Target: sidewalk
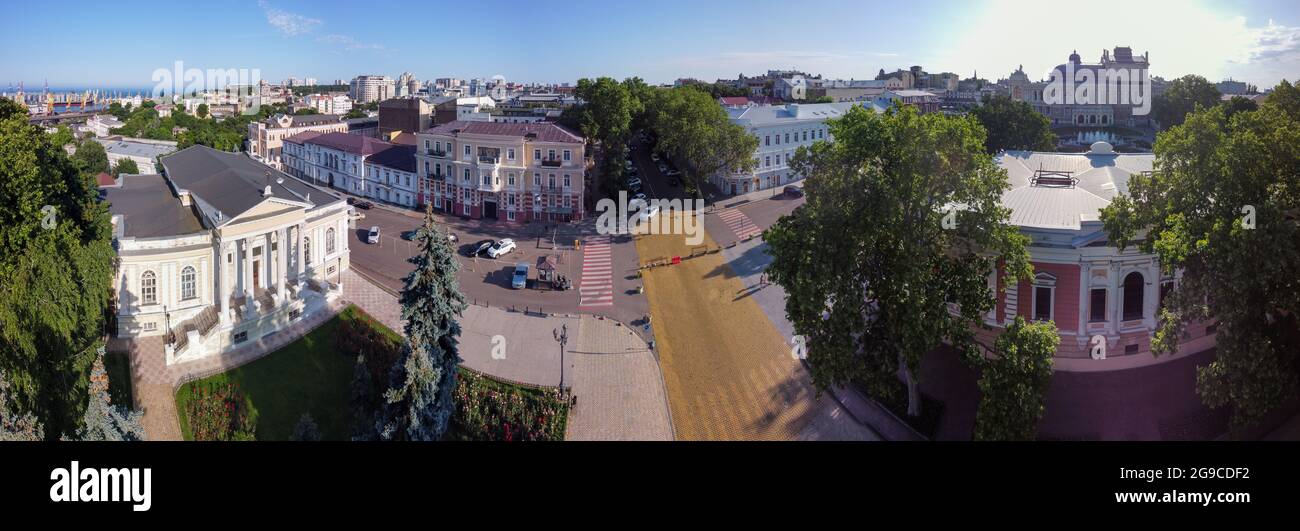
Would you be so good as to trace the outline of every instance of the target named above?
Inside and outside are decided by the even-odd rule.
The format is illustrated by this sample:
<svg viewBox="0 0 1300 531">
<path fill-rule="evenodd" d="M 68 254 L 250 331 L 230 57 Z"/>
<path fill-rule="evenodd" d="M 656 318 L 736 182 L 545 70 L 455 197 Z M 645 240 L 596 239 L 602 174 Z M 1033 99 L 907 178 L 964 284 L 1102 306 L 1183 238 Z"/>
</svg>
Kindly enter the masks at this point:
<svg viewBox="0 0 1300 531">
<path fill-rule="evenodd" d="M 563 383 L 578 400 L 570 415 L 566 440 L 671 440 L 673 436 L 662 376 L 653 352 L 634 332 L 616 321 L 590 316 L 541 316 L 471 305 L 462 314 L 459 352 L 465 366 L 503 379 L 525 384 L 554 387 Z M 349 270 L 344 273 L 344 298 L 399 333 L 404 329 L 397 298 Z M 568 346 L 562 354 L 553 333 L 562 326 L 567 328 Z"/>
</svg>

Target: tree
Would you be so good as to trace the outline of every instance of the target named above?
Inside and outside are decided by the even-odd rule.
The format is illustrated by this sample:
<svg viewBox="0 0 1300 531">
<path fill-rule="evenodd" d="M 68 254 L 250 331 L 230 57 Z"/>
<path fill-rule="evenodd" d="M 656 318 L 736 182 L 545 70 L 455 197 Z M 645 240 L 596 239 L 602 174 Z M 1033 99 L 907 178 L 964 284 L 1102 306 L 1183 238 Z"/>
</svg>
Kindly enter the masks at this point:
<svg viewBox="0 0 1300 531">
<path fill-rule="evenodd" d="M 584 78 L 579 80 L 575 91 L 578 98 L 583 101 L 579 118 L 581 131 L 587 138 L 598 142 L 602 149 L 607 149 L 613 145 L 625 143 L 630 134 L 630 127 L 635 108 L 638 102 L 631 97 L 626 86 L 608 77 L 601 77 L 595 80 Z"/>
<path fill-rule="evenodd" d="M 357 107 L 352 107 L 344 116 L 345 119 L 352 119 L 365 118 L 366 114 L 363 110 Z"/>
<path fill-rule="evenodd" d="M 389 386 L 377 426 L 380 437 L 386 440 L 440 440 L 449 427 L 453 406 L 453 393 L 456 387 L 459 361 L 458 339 L 461 329 L 456 319 L 467 306 L 460 292 L 456 275 L 458 266 L 446 234 L 436 226 L 430 205 L 426 211 L 424 223 L 414 236 L 420 251 L 409 260 L 416 268 L 405 278 L 405 285 L 400 298 L 407 342 L 402 355 L 391 370 Z"/>
<path fill-rule="evenodd" d="M 855 106 L 844 116 L 827 122 L 835 140 L 799 149 L 791 165 L 806 178 L 807 203 L 763 233 L 773 259 L 768 270 L 771 279 L 787 290 L 786 313 L 797 334 L 804 337 L 813 381 L 820 390 L 857 381 L 879 398 L 896 396 L 900 371 L 907 386 L 910 415 L 920 415 L 919 387 L 915 377 L 925 354 L 947 341 L 968 360 L 979 356 L 973 333 L 996 303 L 987 279 L 1000 265 L 1011 279 L 1028 277 L 1030 268 L 1025 237 L 1007 222 L 1011 211 L 1001 205 L 1001 194 L 1009 187 L 1006 175 L 985 152 L 983 131 L 973 117 L 951 117 L 936 113 L 921 115 L 913 107 L 895 106 L 881 115 Z"/>
<path fill-rule="evenodd" d="M 109 392 L 109 379 L 103 363 L 104 347 L 98 348 L 90 376 L 89 398 L 82 425 L 77 434 L 77 439 L 85 441 L 139 441 L 145 439 L 145 431 L 140 423 L 143 413 L 139 411 L 131 411 L 125 408 L 111 404 Z"/>
<path fill-rule="evenodd" d="M 1277 87 L 1274 88 L 1265 99 L 1265 103 L 1284 113 L 1293 120 L 1300 121 L 1300 83 L 1293 84 L 1286 80 L 1282 80 Z"/>
<path fill-rule="evenodd" d="M 0 370 L 0 442 L 19 441 L 39 441 L 44 438 L 42 426 L 35 416 L 29 413 L 23 414 L 17 412 L 17 406 L 9 402 L 9 391 L 10 385 L 4 373 Z"/>
<path fill-rule="evenodd" d="M 1049 120 L 1025 101 L 1016 101 L 1005 95 L 986 95 L 981 104 L 970 112 L 986 130 L 985 150 L 992 155 L 1005 150 L 1052 151 L 1056 148 L 1057 138 L 1051 129 Z"/>
<path fill-rule="evenodd" d="M 79 144 L 72 157 L 72 161 L 80 175 L 91 177 L 109 171 L 109 163 L 106 152 L 102 144 L 94 140 L 86 140 Z"/>
<path fill-rule="evenodd" d="M 196 109 L 196 116 L 201 119 L 206 119 L 209 115 L 210 109 L 207 103 L 200 103 Z"/>
<path fill-rule="evenodd" d="M 52 133 L 50 140 L 53 146 L 62 147 L 74 143 L 76 140 L 74 133 L 65 125 L 59 125 L 54 133 Z"/>
<path fill-rule="evenodd" d="M 313 115 L 317 113 L 316 109 L 308 107 L 304 107 L 294 111 L 294 115 L 300 115 L 298 116 L 309 115 Z"/>
<path fill-rule="evenodd" d="M 975 440 L 1034 440 L 1038 422 L 1045 413 L 1045 403 L 1053 372 L 1053 358 L 1060 340 L 1055 324 L 1051 322 L 1028 323 L 1018 315 L 995 342 L 995 356 L 981 361 L 982 372 L 978 384 L 982 395 L 977 414 L 974 436 Z"/>
<path fill-rule="evenodd" d="M 1163 130 L 1182 124 L 1187 114 L 1196 110 L 1198 106 L 1207 108 L 1217 106 L 1220 101 L 1221 95 L 1217 88 L 1203 77 L 1196 75 L 1188 75 L 1170 82 L 1162 94 L 1154 98 L 1152 109 L 1152 118 L 1158 122 Z"/>
<path fill-rule="evenodd" d="M 357 355 L 350 387 L 351 395 L 349 407 L 353 418 L 351 437 L 353 441 L 364 441 L 375 440 L 378 436 L 376 429 L 375 415 L 376 413 L 374 389 L 371 372 L 367 364 L 365 354 Z"/>
<path fill-rule="evenodd" d="M 1239 112 L 1252 111 L 1257 110 L 1258 107 L 1254 100 L 1239 96 L 1233 96 L 1233 97 L 1219 104 L 1225 108 L 1225 116 L 1228 120 L 1235 114 Z"/>
<path fill-rule="evenodd" d="M 309 413 L 303 413 L 300 417 L 291 436 L 291 440 L 296 441 L 321 441 L 321 436 L 317 424 Z"/>
<path fill-rule="evenodd" d="M 138 166 L 134 160 L 129 158 L 121 158 L 113 168 L 112 175 L 117 176 L 124 173 L 129 174 L 136 174 L 140 173 Z"/>
<path fill-rule="evenodd" d="M 10 405 L 21 414 L 32 414 L 44 425 L 44 436 L 53 439 L 75 433 L 85 411 L 89 374 L 103 330 L 116 257 L 111 244 L 111 225 L 107 205 L 98 200 L 94 178 L 80 173 L 61 147 L 54 146 L 40 129 L 28 123 L 26 112 L 10 100 L 0 100 L 0 206 L 0 291 L 0 370 L 8 376 Z"/>
<path fill-rule="evenodd" d="M 1158 255 L 1165 276 L 1182 273 L 1164 301 L 1152 347 L 1157 356 L 1175 352 L 1188 323 L 1217 321 L 1215 360 L 1197 371 L 1197 389 L 1203 401 L 1212 408 L 1230 407 L 1235 426 L 1248 425 L 1295 394 L 1300 333 L 1300 226 L 1300 118 L 1270 98 L 1256 110 L 1237 112 L 1229 119 L 1225 106 L 1203 107 L 1188 116 L 1185 122 L 1160 134 L 1154 147 L 1155 171 L 1149 175 L 1134 175 L 1128 183 L 1128 194 L 1114 199 L 1101 216 L 1111 242 L 1121 248 L 1134 245 L 1141 251 Z"/>
<path fill-rule="evenodd" d="M 658 137 L 657 148 L 682 165 L 685 181 L 696 190 L 702 181 L 724 169 L 747 171 L 754 167 L 754 152 L 758 145 L 758 139 L 744 128 L 731 122 L 727 113 L 707 92 L 692 87 L 682 87 L 658 92 L 649 110 L 648 122 Z"/>
<path fill-rule="evenodd" d="M 821 97 L 811 98 L 807 99 L 805 103 L 834 103 L 834 99 L 829 96 L 819 96 Z"/>
</svg>

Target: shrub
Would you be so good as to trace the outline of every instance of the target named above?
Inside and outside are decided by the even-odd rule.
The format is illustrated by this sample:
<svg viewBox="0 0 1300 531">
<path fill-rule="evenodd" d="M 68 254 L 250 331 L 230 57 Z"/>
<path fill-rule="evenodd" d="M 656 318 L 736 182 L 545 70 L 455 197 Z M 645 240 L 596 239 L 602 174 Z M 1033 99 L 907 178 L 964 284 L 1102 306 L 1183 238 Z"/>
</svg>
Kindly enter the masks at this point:
<svg viewBox="0 0 1300 531">
<path fill-rule="evenodd" d="M 192 398 L 186 405 L 186 413 L 194 440 L 208 441 L 255 440 L 255 420 L 248 403 L 236 383 L 208 383 L 194 386 Z"/>
<path fill-rule="evenodd" d="M 461 370 L 456 393 L 456 410 L 453 417 L 453 437 L 466 440 L 511 441 L 534 441 L 563 440 L 569 405 L 560 390 L 547 388 L 526 388 L 500 382 L 467 370 Z"/>
</svg>

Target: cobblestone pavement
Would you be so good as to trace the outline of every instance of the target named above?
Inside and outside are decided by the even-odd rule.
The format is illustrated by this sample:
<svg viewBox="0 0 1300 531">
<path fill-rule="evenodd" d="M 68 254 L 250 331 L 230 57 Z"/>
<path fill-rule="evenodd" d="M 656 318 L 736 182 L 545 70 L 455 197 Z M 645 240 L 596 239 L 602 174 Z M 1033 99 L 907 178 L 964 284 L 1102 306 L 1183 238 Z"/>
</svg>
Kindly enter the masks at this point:
<svg viewBox="0 0 1300 531">
<path fill-rule="evenodd" d="M 149 440 L 182 440 L 175 400 L 175 389 L 186 381 L 220 373 L 258 359 L 299 338 L 334 316 L 344 306 L 335 300 L 327 306 L 287 328 L 271 335 L 248 343 L 233 351 L 192 361 L 166 365 L 163 338 L 159 336 L 124 342 L 129 351 L 135 409 L 143 410 L 142 424 Z"/>
<path fill-rule="evenodd" d="M 573 440 L 671 440 L 672 431 L 662 377 L 653 353 L 637 335 L 617 321 L 590 316 L 542 316 L 469 305 L 462 316 L 460 352 L 464 365 L 497 377 L 527 384 L 547 386 L 560 386 L 563 365 L 563 383 L 577 398 L 577 403 L 570 415 L 566 438 Z M 349 270 L 344 277 L 344 297 L 389 327 L 400 332 L 403 328 L 397 298 Z M 562 326 L 567 327 L 568 342 L 563 361 L 552 332 Z"/>
</svg>

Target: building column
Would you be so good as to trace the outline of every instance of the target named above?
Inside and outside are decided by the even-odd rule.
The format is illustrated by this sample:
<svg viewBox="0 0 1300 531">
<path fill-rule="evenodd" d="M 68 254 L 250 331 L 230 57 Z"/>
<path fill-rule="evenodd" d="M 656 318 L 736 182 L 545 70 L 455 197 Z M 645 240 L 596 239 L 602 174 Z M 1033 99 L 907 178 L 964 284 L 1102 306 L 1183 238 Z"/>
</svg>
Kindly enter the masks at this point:
<svg viewBox="0 0 1300 531">
<path fill-rule="evenodd" d="M 216 284 L 214 296 L 218 298 L 219 311 L 219 318 L 222 323 L 228 322 L 229 318 L 229 299 L 226 288 L 229 281 L 226 277 L 226 257 L 228 245 L 223 242 L 218 244 L 216 262 L 214 269 Z"/>
<path fill-rule="evenodd" d="M 303 224 L 301 223 L 295 226 L 295 234 L 294 238 L 296 251 L 296 271 L 298 280 L 301 284 L 305 279 L 306 269 L 304 249 L 304 243 Z M 303 286 L 299 285 L 300 291 Z"/>
<path fill-rule="evenodd" d="M 1091 291 L 1090 287 L 1091 271 L 1091 262 L 1084 261 L 1079 264 L 1080 272 L 1079 294 L 1078 308 L 1080 308 L 1078 323 L 1078 333 L 1079 337 L 1088 337 L 1087 328 L 1091 312 Z"/>
<path fill-rule="evenodd" d="M 245 316 L 246 319 L 252 318 L 256 315 L 255 296 L 255 289 L 252 278 L 252 259 L 247 238 L 240 240 L 240 262 L 242 269 L 242 291 L 244 295 L 246 311 Z"/>
<path fill-rule="evenodd" d="M 287 301 L 287 296 L 285 282 L 288 275 L 288 260 L 287 260 L 289 249 L 288 228 L 282 228 L 277 231 L 277 270 L 276 280 L 277 296 L 281 302 Z"/>
<path fill-rule="evenodd" d="M 1107 333 L 1118 335 L 1120 324 L 1122 320 L 1122 294 L 1120 291 L 1120 279 L 1119 279 L 1121 268 L 1119 262 L 1111 262 L 1108 274 L 1108 294 L 1107 299 L 1108 309 Z"/>
</svg>

